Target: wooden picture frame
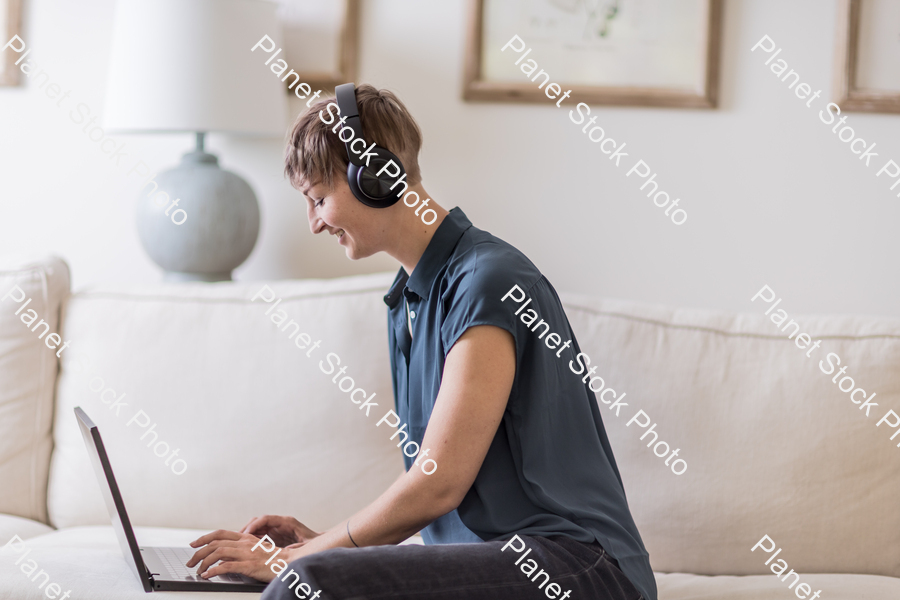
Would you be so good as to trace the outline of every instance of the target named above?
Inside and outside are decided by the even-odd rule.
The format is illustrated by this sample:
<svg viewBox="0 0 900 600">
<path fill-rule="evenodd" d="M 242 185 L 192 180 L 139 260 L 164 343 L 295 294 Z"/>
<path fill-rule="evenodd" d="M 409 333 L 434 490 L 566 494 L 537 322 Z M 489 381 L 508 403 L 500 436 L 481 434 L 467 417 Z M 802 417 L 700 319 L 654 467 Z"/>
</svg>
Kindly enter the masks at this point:
<svg viewBox="0 0 900 600">
<path fill-rule="evenodd" d="M 705 47 L 705 65 L 697 65 L 697 71 L 702 74 L 702 83 L 693 90 L 679 89 L 668 87 L 622 85 L 580 85 L 554 80 L 565 90 L 571 89 L 574 100 L 591 104 L 629 106 L 695 108 L 716 108 L 718 97 L 723 0 L 703 0 L 706 4 L 707 22 L 696 25 L 706 34 Z M 488 3 L 496 0 L 470 0 L 469 6 L 467 39 L 465 49 L 463 86 L 462 97 L 467 101 L 550 103 L 544 92 L 524 76 L 521 82 L 488 80 L 483 76 L 485 25 L 485 9 Z"/>
<path fill-rule="evenodd" d="M 0 43 L 0 47 L 5 46 L 7 42 L 17 35 L 21 38 L 22 28 L 22 0 L 0 0 L 0 11 L 5 17 L 5 27 L 0 27 L 0 35 L 3 39 Z M 16 86 L 21 85 L 21 73 L 19 67 L 15 66 L 15 62 L 22 56 L 8 49 L 0 55 L 0 86 Z"/>
<path fill-rule="evenodd" d="M 835 58 L 834 94 L 838 105 L 845 111 L 887 113 L 900 113 L 900 84 L 894 89 L 879 89 L 860 85 L 861 33 L 863 17 L 863 0 L 840 0 L 838 20 L 837 43 Z"/>
<path fill-rule="evenodd" d="M 315 89 L 333 90 L 337 85 L 349 82 L 355 82 L 357 76 L 358 62 L 360 18 L 360 0 L 327 0 L 329 7 L 341 3 L 343 12 L 336 38 L 327 42 L 336 45 L 336 63 L 329 66 L 299 67 L 300 81 L 308 83 Z M 302 53 L 302 49 L 291 43 L 292 37 L 297 40 L 307 37 L 296 31 L 292 31 L 290 23 L 285 23 L 284 36 L 285 58 L 291 65 L 302 64 L 298 59 L 298 54 Z M 279 0 L 283 8 L 299 0 Z M 285 85 L 288 94 L 292 93 Z"/>
</svg>

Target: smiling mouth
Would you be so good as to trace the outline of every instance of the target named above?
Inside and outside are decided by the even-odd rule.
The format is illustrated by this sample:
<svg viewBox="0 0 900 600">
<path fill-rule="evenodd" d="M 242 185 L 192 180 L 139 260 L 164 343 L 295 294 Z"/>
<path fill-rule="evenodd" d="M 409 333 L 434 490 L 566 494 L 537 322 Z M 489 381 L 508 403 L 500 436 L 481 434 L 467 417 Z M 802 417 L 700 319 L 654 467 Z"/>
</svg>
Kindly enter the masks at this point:
<svg viewBox="0 0 900 600">
<path fill-rule="evenodd" d="M 338 237 L 339 241 L 341 240 L 345 232 L 342 228 L 341 230 L 340 230 L 333 235 L 336 235 Z"/>
</svg>

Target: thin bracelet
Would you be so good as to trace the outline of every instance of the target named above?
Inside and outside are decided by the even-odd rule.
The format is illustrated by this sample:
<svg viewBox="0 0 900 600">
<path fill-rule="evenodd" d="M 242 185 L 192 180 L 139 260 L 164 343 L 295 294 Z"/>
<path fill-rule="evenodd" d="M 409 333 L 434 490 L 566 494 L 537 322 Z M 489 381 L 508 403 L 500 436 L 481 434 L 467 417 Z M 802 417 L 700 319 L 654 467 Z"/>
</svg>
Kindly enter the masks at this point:
<svg viewBox="0 0 900 600">
<path fill-rule="evenodd" d="M 350 535 L 349 522 L 349 518 L 347 522 L 346 529 L 347 533 L 350 540 L 354 545 L 355 547 L 359 548 L 358 544 L 354 541 L 351 534 Z"/>
</svg>

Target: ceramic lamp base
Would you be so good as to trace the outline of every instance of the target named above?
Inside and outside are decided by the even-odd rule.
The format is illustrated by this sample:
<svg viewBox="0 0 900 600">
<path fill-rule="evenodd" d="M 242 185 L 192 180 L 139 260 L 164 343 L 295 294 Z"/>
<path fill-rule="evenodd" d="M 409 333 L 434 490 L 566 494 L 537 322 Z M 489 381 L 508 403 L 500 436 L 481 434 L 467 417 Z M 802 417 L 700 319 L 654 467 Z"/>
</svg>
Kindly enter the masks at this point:
<svg viewBox="0 0 900 600">
<path fill-rule="evenodd" d="M 177 167 L 159 174 L 145 184 L 140 194 L 137 211 L 137 227 L 141 243 L 150 258 L 165 271 L 165 281 L 227 281 L 232 279 L 232 271 L 246 260 L 252 251 L 258 238 L 260 215 L 257 199 L 250 185 L 236 174 L 220 169 L 216 156 L 199 149 L 184 155 Z"/>
</svg>

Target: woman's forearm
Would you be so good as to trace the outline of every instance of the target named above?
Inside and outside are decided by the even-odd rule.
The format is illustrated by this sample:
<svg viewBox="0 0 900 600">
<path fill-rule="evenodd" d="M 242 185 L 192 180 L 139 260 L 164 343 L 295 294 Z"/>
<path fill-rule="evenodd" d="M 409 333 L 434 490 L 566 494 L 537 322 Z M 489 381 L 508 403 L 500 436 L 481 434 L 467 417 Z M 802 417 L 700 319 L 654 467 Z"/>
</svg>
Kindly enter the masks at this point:
<svg viewBox="0 0 900 600">
<path fill-rule="evenodd" d="M 429 480 L 433 476 L 425 475 L 417 469 L 403 475 L 386 491 L 374 501 L 349 519 L 349 527 L 352 540 L 348 537 L 346 520 L 299 548 L 291 551 L 291 560 L 333 548 L 344 547 L 354 547 L 354 542 L 361 547 L 399 543 L 412 536 L 437 518 L 455 508 L 455 503 L 446 490 L 441 490 L 440 480 Z"/>
</svg>

